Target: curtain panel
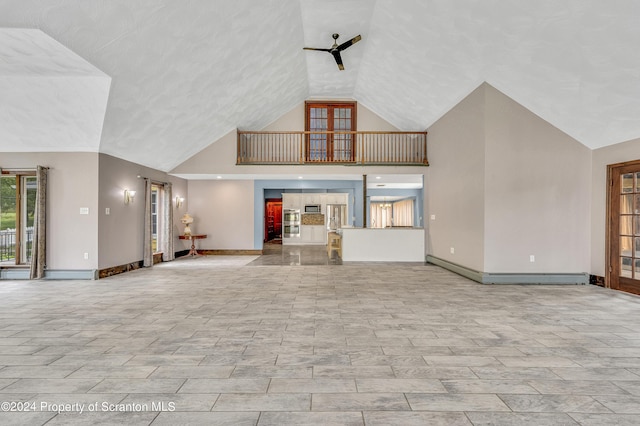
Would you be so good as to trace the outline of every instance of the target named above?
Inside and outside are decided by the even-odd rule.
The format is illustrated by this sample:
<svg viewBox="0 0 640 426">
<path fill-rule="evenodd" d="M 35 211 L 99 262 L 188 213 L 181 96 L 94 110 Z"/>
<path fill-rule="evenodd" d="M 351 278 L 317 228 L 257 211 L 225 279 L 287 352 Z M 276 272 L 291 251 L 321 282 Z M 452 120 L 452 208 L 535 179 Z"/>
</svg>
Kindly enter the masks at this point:
<svg viewBox="0 0 640 426">
<path fill-rule="evenodd" d="M 400 201 L 393 203 L 393 225 L 396 226 L 411 227 L 414 223 L 414 204 L 412 199 L 408 199 Z"/>
<path fill-rule="evenodd" d="M 392 210 L 388 207 L 382 207 L 388 204 L 386 203 L 370 203 L 371 228 L 384 228 L 392 226 Z"/>
<path fill-rule="evenodd" d="M 152 232 L 151 204 L 152 188 L 152 183 L 149 178 L 145 178 L 145 193 L 144 224 L 144 237 L 143 242 L 144 246 L 143 251 L 143 267 L 149 267 L 153 266 Z"/>
<path fill-rule="evenodd" d="M 164 183 L 163 186 L 164 191 L 163 206 L 163 234 L 161 250 L 163 254 L 163 261 L 170 261 L 175 259 L 174 242 L 173 210 L 172 183 Z"/>
<path fill-rule="evenodd" d="M 48 168 L 41 166 L 37 166 L 36 176 L 37 182 L 34 225 L 30 271 L 30 279 L 41 279 L 45 277 L 46 259 L 46 230 L 47 214 L 46 210 L 47 192 Z"/>
</svg>

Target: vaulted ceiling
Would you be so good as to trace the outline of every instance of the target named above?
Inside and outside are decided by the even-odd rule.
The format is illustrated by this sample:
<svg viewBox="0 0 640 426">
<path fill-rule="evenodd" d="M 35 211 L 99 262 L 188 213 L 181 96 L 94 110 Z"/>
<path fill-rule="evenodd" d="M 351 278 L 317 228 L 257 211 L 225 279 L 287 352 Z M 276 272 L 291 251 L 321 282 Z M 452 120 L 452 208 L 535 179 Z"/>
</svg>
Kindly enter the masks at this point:
<svg viewBox="0 0 640 426">
<path fill-rule="evenodd" d="M 49 0 L 0 0 L 0 151 L 100 151 L 167 172 L 235 128 L 259 130 L 308 98 L 354 98 L 402 130 L 425 130 L 484 80 L 591 149 L 640 137 L 640 2 L 633 0 L 484 0 L 186 0 Z M 330 47 L 333 33 L 340 33 L 340 43 L 360 33 L 363 40 L 343 52 L 345 71 L 339 71 L 330 54 L 303 50 L 303 46 Z"/>
</svg>

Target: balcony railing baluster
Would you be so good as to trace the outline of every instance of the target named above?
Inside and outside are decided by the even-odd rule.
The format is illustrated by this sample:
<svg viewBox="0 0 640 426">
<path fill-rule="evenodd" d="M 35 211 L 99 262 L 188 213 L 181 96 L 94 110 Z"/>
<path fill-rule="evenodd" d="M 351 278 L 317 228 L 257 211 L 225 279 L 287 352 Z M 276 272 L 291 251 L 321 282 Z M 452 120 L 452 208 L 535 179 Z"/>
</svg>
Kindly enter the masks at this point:
<svg viewBox="0 0 640 426">
<path fill-rule="evenodd" d="M 426 146 L 427 132 L 352 132 L 348 131 L 336 132 L 252 132 L 238 131 L 237 164 L 339 164 L 428 166 Z"/>
</svg>

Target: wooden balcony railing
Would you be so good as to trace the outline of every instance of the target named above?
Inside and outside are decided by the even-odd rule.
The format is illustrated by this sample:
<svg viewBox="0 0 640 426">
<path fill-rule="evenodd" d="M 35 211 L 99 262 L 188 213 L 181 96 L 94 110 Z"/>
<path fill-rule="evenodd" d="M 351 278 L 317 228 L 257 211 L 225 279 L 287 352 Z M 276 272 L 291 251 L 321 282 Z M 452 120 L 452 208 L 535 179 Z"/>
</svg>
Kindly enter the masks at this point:
<svg viewBox="0 0 640 426">
<path fill-rule="evenodd" d="M 404 132 L 346 131 L 324 132 L 297 131 L 283 132 L 268 132 L 238 131 L 237 148 L 237 165 L 281 165 L 304 164 L 331 164 L 428 166 L 427 153 L 427 132 Z"/>
</svg>

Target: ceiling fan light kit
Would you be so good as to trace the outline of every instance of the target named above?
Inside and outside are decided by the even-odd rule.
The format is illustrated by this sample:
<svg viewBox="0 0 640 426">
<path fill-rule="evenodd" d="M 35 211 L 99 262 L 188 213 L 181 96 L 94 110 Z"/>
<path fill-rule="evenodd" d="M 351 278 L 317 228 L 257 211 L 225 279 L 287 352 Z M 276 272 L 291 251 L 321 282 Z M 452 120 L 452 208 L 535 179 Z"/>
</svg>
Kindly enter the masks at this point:
<svg viewBox="0 0 640 426">
<path fill-rule="evenodd" d="M 323 48 L 316 48 L 304 47 L 303 50 L 311 50 L 327 52 L 331 54 L 334 58 L 340 70 L 344 70 L 344 67 L 341 56 L 341 52 L 352 45 L 356 43 L 362 39 L 361 35 L 358 35 L 347 41 L 339 45 L 337 43 L 337 39 L 339 38 L 339 34 L 335 33 L 332 36 L 334 40 L 332 47 L 327 49 Z"/>
</svg>

